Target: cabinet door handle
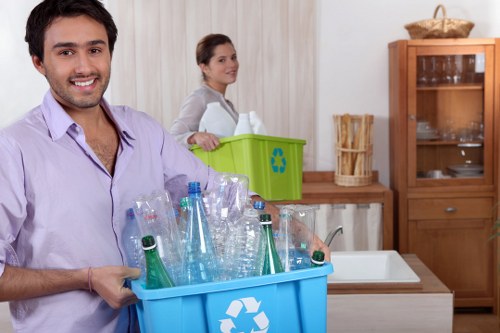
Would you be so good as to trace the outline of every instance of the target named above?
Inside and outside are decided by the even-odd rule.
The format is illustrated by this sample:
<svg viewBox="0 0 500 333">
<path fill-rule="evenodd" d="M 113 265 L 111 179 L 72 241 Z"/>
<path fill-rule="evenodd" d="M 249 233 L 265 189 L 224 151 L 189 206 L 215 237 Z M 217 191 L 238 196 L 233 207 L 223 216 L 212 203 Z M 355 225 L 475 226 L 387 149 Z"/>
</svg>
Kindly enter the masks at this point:
<svg viewBox="0 0 500 333">
<path fill-rule="evenodd" d="M 457 211 L 458 210 L 454 207 L 447 207 L 446 209 L 445 207 L 445 212 L 448 213 L 452 213 Z"/>
</svg>

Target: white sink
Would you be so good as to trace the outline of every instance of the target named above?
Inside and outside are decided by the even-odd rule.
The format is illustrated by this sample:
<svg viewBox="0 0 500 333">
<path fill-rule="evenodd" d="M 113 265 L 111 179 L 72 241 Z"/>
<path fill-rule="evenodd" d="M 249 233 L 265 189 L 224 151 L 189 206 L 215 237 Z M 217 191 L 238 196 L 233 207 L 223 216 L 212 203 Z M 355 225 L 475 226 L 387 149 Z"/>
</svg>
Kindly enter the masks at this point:
<svg viewBox="0 0 500 333">
<path fill-rule="evenodd" d="M 331 261 L 335 272 L 328 276 L 328 283 L 347 283 L 351 284 L 360 283 L 420 283 L 420 279 L 404 260 L 397 251 L 390 250 L 388 251 L 336 251 L 331 253 Z"/>
</svg>

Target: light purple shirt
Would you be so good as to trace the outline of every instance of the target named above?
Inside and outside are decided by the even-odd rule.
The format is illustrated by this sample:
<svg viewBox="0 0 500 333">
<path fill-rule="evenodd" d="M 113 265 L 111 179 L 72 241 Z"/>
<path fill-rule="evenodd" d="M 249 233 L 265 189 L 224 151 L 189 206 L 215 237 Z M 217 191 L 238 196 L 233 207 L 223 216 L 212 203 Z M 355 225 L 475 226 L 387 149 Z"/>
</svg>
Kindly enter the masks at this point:
<svg viewBox="0 0 500 333">
<path fill-rule="evenodd" d="M 5 264 L 37 269 L 73 269 L 92 266 L 124 265 L 124 252 L 120 240 L 124 223 L 126 209 L 132 207 L 134 198 L 142 194 L 149 194 L 155 190 L 167 188 L 174 203 L 187 194 L 187 181 L 200 181 L 203 190 L 212 182 L 215 172 L 207 167 L 146 114 L 124 106 L 110 106 L 103 99 L 102 104 L 116 125 L 120 141 L 114 176 L 110 175 L 93 151 L 86 143 L 83 129 L 72 120 L 48 91 L 41 105 L 29 112 L 25 118 L 0 132 L 0 275 L 4 272 Z M 14 329 L 19 332 L 69 332 L 73 333 L 104 332 L 128 332 L 130 309 L 114 310 L 107 305 L 102 298 L 84 289 L 10 303 Z"/>
</svg>

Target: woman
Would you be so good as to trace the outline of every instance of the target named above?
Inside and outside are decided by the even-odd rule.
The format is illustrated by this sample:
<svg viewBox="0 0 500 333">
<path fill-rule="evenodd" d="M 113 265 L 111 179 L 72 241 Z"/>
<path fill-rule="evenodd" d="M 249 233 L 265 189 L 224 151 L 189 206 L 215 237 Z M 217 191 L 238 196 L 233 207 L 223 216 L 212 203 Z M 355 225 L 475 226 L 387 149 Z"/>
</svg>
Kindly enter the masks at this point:
<svg viewBox="0 0 500 333">
<path fill-rule="evenodd" d="M 199 145 L 203 150 L 208 151 L 215 149 L 219 144 L 219 139 L 215 134 L 201 131 L 199 131 L 200 121 L 205 111 L 208 103 L 219 102 L 236 124 L 238 120 L 238 114 L 233 105 L 229 100 L 225 99 L 226 87 L 236 81 L 239 65 L 235 49 L 233 44 L 229 37 L 221 34 L 210 34 L 201 39 L 198 44 L 196 50 L 196 57 L 197 63 L 201 70 L 203 82 L 202 86 L 189 95 L 185 100 L 181 108 L 179 116 L 174 122 L 170 131 L 176 138 L 178 142 L 188 147 L 193 144 Z"/>
</svg>

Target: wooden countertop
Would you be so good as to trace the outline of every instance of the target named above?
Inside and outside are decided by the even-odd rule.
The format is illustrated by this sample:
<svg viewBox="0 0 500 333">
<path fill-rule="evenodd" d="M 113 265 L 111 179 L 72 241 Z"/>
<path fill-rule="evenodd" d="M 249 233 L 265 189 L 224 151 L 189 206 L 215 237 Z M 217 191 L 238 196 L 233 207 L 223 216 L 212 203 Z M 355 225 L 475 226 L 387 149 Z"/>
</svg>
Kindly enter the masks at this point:
<svg viewBox="0 0 500 333">
<path fill-rule="evenodd" d="M 392 191 L 378 182 L 378 172 L 373 171 L 373 183 L 365 186 L 348 187 L 336 185 L 334 182 L 335 172 L 303 172 L 302 197 L 300 203 L 306 204 L 329 203 L 339 202 L 344 203 L 358 203 L 375 202 L 384 203 L 384 194 Z"/>
<path fill-rule="evenodd" d="M 385 286 L 382 284 L 378 284 L 372 288 L 362 284 L 357 287 L 353 284 L 351 288 L 346 288 L 346 284 L 340 286 L 336 286 L 333 284 L 328 284 L 328 294 L 388 294 L 411 293 L 452 293 L 450 291 L 415 254 L 401 254 L 402 257 L 419 277 L 421 279 L 420 283 L 416 284 L 411 283 L 405 286 L 407 284 L 393 284 L 389 286 Z"/>
</svg>

